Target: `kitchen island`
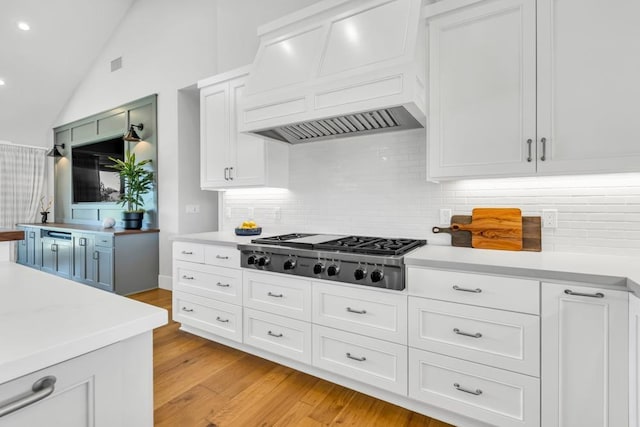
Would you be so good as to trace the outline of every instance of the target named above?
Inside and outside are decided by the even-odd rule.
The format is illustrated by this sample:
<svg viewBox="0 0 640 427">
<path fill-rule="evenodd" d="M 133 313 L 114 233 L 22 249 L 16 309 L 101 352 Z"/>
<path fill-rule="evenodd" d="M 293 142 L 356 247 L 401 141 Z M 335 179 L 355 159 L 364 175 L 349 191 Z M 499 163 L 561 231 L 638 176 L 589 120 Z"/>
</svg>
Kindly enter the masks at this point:
<svg viewBox="0 0 640 427">
<path fill-rule="evenodd" d="M 45 425 L 55 418 L 61 426 L 153 426 L 152 330 L 167 323 L 167 314 L 165 310 L 95 289 L 7 261 L 0 261 L 0 396 L 0 426 L 15 427 L 38 425 Z M 18 410 L 7 413 L 8 409 L 17 406 L 16 402 L 35 395 L 50 393 L 49 397 Z M 37 380 L 54 376 L 57 380 L 52 384 L 49 378 L 39 390 Z"/>
</svg>

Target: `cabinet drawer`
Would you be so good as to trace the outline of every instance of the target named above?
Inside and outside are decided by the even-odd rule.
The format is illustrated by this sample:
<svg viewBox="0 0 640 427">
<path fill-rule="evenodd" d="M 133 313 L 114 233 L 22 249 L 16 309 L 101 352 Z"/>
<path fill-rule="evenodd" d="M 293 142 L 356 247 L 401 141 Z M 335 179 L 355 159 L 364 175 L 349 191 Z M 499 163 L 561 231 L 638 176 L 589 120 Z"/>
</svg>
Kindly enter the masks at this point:
<svg viewBox="0 0 640 427">
<path fill-rule="evenodd" d="M 388 292 L 360 289 L 314 282 L 312 286 L 313 302 L 313 322 L 319 324 L 404 344 L 407 342 L 407 296 L 403 294 L 393 294 Z"/>
<path fill-rule="evenodd" d="M 306 363 L 311 363 L 311 324 L 309 323 L 251 309 L 245 307 L 244 312 L 244 341 L 245 343 L 288 358 Z"/>
<path fill-rule="evenodd" d="M 301 320 L 311 321 L 311 285 L 310 281 L 294 278 L 282 277 L 282 275 L 245 271 L 243 275 L 243 296 L 244 306 L 289 317 Z"/>
<path fill-rule="evenodd" d="M 176 261 L 174 264 L 174 289 L 238 305 L 242 305 L 242 271 L 229 268 L 218 267 L 182 261 Z"/>
<path fill-rule="evenodd" d="M 174 292 L 173 311 L 173 316 L 175 321 L 242 343 L 242 308 L 243 307 L 177 291 Z"/>
<path fill-rule="evenodd" d="M 409 348 L 409 397 L 494 425 L 503 427 L 522 426 L 540 426 L 540 381 L 535 378 L 416 349 Z"/>
<path fill-rule="evenodd" d="M 173 258 L 176 260 L 180 260 L 200 263 L 204 263 L 204 245 L 186 242 L 173 242 Z"/>
<path fill-rule="evenodd" d="M 221 266 L 222 267 L 240 268 L 240 251 L 234 247 L 227 246 L 207 245 L 204 248 L 204 262 L 209 265 Z"/>
<path fill-rule="evenodd" d="M 540 368 L 540 320 L 538 316 L 414 297 L 409 297 L 409 340 L 410 346 L 477 362 L 534 376 L 539 376 Z"/>
<path fill-rule="evenodd" d="M 95 246 L 104 247 L 113 247 L 114 245 L 114 238 L 111 236 L 106 236 L 96 235 L 95 238 Z"/>
<path fill-rule="evenodd" d="M 435 299 L 534 314 L 539 314 L 539 281 L 523 279 L 448 271 L 409 267 L 407 271 L 407 280 L 409 294 Z"/>
<path fill-rule="evenodd" d="M 318 367 L 398 394 L 407 395 L 407 346 L 392 343 L 317 325 L 313 325 L 313 364 Z"/>
</svg>

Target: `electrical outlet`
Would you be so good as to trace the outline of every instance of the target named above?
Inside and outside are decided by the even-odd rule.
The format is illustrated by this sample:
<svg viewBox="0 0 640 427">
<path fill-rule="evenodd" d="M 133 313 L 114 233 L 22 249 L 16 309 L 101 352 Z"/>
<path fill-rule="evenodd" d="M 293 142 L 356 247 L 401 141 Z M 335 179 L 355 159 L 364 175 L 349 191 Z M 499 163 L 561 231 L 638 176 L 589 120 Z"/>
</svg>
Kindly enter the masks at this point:
<svg viewBox="0 0 640 427">
<path fill-rule="evenodd" d="M 558 211 L 555 209 L 543 209 L 542 212 L 542 224 L 544 228 L 549 228 L 553 229 L 557 228 L 558 224 Z"/>
<path fill-rule="evenodd" d="M 275 221 L 278 221 L 278 223 L 281 219 L 281 208 L 279 207 L 275 207 L 274 211 L 274 215 Z"/>
<path fill-rule="evenodd" d="M 452 214 L 452 210 L 450 209 L 440 209 L 440 225 L 449 225 L 450 223 L 451 218 Z"/>
<path fill-rule="evenodd" d="M 247 207 L 247 215 L 249 219 L 254 219 L 254 209 L 253 207 L 249 207 L 248 209 Z"/>
<path fill-rule="evenodd" d="M 230 207 L 225 207 L 225 216 L 228 220 L 229 219 L 232 217 L 232 212 Z"/>
<path fill-rule="evenodd" d="M 192 214 L 196 214 L 200 212 L 200 206 L 198 205 L 186 205 L 185 209 L 186 213 Z"/>
</svg>

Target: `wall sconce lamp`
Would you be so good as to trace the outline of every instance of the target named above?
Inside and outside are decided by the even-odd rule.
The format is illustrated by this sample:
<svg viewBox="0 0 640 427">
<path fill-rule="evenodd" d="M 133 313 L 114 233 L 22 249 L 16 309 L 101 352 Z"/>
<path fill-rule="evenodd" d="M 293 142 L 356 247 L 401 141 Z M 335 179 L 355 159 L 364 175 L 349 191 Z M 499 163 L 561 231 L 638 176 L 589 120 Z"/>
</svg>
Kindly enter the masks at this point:
<svg viewBox="0 0 640 427">
<path fill-rule="evenodd" d="M 53 157 L 64 157 L 64 155 L 59 151 L 57 147 L 61 147 L 63 149 L 65 148 L 65 144 L 64 143 L 62 144 L 54 144 L 54 147 L 46 153 L 46 156 Z"/>
<path fill-rule="evenodd" d="M 134 128 L 138 128 L 139 130 L 143 130 L 143 127 L 144 128 L 142 123 L 141 123 L 137 125 L 131 124 L 128 132 L 123 138 L 124 141 L 138 142 L 142 140 L 140 137 L 137 133 Z"/>
</svg>

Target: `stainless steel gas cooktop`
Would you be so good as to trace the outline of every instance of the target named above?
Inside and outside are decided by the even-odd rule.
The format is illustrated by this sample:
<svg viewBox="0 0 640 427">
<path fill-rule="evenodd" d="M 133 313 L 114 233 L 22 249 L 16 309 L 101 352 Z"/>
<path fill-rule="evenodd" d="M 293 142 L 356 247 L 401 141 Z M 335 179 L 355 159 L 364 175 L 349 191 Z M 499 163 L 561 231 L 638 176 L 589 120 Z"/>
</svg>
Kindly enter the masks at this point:
<svg viewBox="0 0 640 427">
<path fill-rule="evenodd" d="M 399 290 L 405 289 L 403 255 L 412 250 L 426 244 L 426 240 L 375 237 L 301 233 L 293 233 L 283 235 L 254 239 L 250 245 L 238 245 L 241 252 L 241 267 L 278 273 L 309 277 L 326 280 Z"/>
</svg>

